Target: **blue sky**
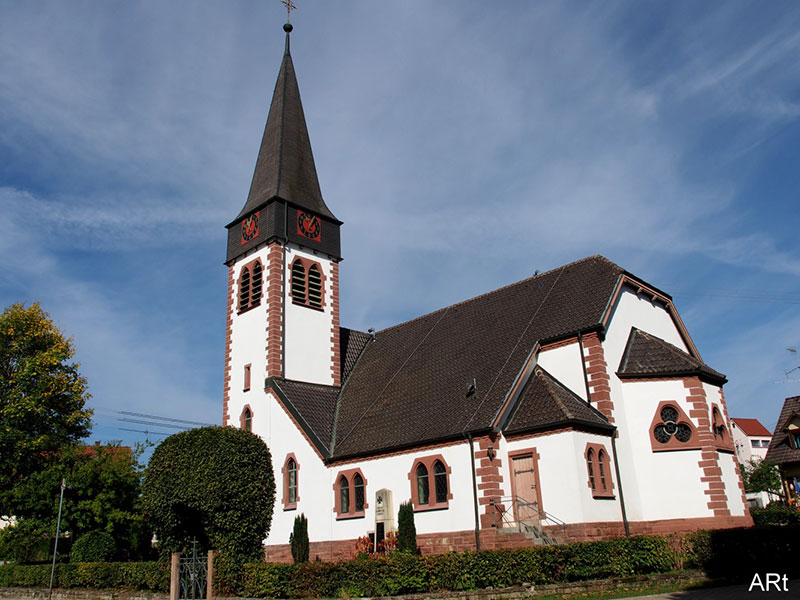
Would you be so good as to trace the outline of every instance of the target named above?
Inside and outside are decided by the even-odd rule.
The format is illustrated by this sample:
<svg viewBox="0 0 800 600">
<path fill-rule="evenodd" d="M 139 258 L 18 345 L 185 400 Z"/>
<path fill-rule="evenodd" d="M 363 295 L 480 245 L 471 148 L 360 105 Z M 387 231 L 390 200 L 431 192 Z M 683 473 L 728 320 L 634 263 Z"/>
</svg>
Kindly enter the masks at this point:
<svg viewBox="0 0 800 600">
<path fill-rule="evenodd" d="M 324 1 L 300 0 L 293 18 L 292 50 L 324 198 L 343 225 L 341 296 L 343 326 L 381 328 L 588 255 L 600 253 L 670 293 L 705 361 L 729 376 L 726 394 L 731 416 L 755 417 L 771 428 L 785 396 L 800 394 L 800 369 L 786 378 L 799 359 L 784 348 L 800 345 L 800 240 L 797 236 L 800 142 L 800 6 L 795 2 L 648 2 Z M 277 0 L 134 2 L 0 0 L 0 305 L 38 300 L 74 342 L 97 409 L 92 440 L 133 442 L 145 436 L 119 428 L 175 431 L 119 421 L 121 410 L 218 424 L 221 418 L 226 279 L 224 226 L 244 205 L 283 48 L 284 9 Z"/>
</svg>

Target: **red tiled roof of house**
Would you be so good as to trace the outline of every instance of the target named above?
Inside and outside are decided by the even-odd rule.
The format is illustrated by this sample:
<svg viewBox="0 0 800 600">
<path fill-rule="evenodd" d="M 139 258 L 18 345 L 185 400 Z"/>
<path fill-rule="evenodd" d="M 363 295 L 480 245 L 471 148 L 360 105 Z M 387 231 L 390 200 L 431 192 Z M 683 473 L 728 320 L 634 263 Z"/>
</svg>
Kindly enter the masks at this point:
<svg viewBox="0 0 800 600">
<path fill-rule="evenodd" d="M 739 418 L 734 418 L 732 419 L 741 430 L 748 436 L 762 436 L 771 437 L 772 433 L 762 424 L 757 419 Z"/>
</svg>

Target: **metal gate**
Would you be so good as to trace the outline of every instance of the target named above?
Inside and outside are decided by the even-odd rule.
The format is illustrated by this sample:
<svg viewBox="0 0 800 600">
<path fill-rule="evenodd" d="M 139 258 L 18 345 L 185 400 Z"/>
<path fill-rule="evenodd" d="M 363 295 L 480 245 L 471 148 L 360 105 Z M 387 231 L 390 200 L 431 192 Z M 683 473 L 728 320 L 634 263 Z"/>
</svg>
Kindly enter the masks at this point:
<svg viewBox="0 0 800 600">
<path fill-rule="evenodd" d="M 197 542 L 193 542 L 192 556 L 181 556 L 179 560 L 179 568 L 178 573 L 179 585 L 178 596 L 179 600 L 195 600 L 206 599 L 207 595 L 208 559 L 207 557 L 197 552 Z"/>
</svg>

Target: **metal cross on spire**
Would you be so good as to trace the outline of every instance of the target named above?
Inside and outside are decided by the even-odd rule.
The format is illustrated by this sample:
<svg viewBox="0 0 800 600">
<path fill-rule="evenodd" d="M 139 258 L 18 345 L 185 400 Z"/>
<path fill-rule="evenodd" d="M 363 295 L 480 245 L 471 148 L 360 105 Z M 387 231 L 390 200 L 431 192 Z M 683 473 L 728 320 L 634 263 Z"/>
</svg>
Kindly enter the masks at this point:
<svg viewBox="0 0 800 600">
<path fill-rule="evenodd" d="M 292 0 L 281 0 L 281 3 L 285 5 L 287 9 L 287 23 L 291 21 L 290 20 L 291 11 L 296 9 L 297 7 L 293 2 Z"/>
</svg>

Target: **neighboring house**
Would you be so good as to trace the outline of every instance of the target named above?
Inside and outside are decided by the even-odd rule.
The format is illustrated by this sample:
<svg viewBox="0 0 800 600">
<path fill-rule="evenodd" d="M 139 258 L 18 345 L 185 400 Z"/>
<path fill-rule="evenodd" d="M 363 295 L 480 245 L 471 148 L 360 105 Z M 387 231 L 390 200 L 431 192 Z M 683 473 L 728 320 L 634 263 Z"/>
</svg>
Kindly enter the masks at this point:
<svg viewBox="0 0 800 600">
<path fill-rule="evenodd" d="M 418 542 L 423 552 L 525 545 L 556 540 L 580 540 L 632 534 L 750 525 L 722 387 L 727 378 L 704 364 L 668 295 L 601 256 L 592 256 L 378 332 L 366 333 L 339 326 L 340 222 L 322 199 L 290 51 L 287 25 L 286 45 L 247 201 L 228 227 L 228 289 L 223 422 L 261 435 L 271 450 L 279 493 L 266 546 L 269 560 L 291 560 L 288 541 L 296 515 L 307 515 L 312 557 L 327 559 L 351 556 L 356 539 L 370 533 L 378 538 L 394 528 L 399 503 L 412 502 Z"/>
<path fill-rule="evenodd" d="M 777 423 L 773 437 L 766 456 L 766 460 L 778 465 L 781 473 L 783 489 L 790 504 L 796 506 L 800 505 L 800 396 L 786 398 Z"/>
<path fill-rule="evenodd" d="M 740 464 L 744 465 L 752 461 L 759 462 L 765 458 L 772 436 L 768 429 L 756 419 L 732 418 L 732 435 L 738 459 Z M 746 497 L 750 507 L 765 507 L 770 501 L 778 499 L 775 495 L 764 492 L 747 492 Z"/>
</svg>

